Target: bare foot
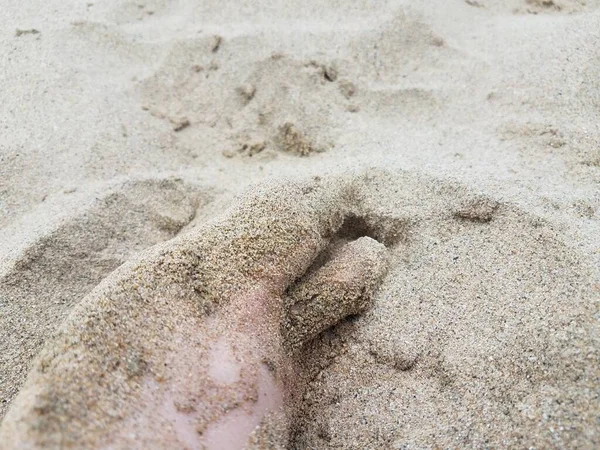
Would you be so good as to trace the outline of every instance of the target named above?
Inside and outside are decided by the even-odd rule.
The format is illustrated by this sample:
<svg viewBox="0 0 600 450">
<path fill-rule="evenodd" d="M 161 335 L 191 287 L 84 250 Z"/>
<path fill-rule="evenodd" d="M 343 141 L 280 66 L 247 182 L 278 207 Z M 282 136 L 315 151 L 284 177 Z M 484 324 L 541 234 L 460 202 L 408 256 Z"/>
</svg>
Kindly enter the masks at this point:
<svg viewBox="0 0 600 450">
<path fill-rule="evenodd" d="M 313 183 L 300 185 L 277 185 L 264 188 L 243 201 L 220 221 L 145 254 L 138 261 L 126 264 L 89 295 L 60 331 L 54 343 L 47 346 L 0 428 L 0 442 L 8 443 L 6 448 L 155 448 L 226 449 L 285 446 L 289 400 L 299 387 L 296 382 L 294 356 L 303 344 L 348 315 L 361 313 L 369 306 L 372 293 L 386 269 L 385 246 L 366 236 L 340 247 L 322 267 L 308 269 L 341 224 L 351 200 L 351 191 L 340 183 L 330 186 Z"/>
</svg>

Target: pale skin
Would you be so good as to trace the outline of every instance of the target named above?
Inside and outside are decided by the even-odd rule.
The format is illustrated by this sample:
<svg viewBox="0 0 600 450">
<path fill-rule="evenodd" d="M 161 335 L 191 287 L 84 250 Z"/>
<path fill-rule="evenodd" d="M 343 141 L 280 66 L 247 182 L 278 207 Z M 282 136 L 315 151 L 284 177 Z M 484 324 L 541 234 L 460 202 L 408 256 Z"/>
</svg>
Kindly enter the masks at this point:
<svg viewBox="0 0 600 450">
<path fill-rule="evenodd" d="M 188 398 L 193 398 L 193 402 L 175 409 L 170 405 L 171 397 L 163 397 L 157 402 L 151 385 L 146 385 L 146 393 L 140 396 L 140 404 L 135 408 L 142 413 L 128 419 L 127 424 L 116 429 L 113 436 L 115 444 L 120 443 L 125 447 L 132 429 L 136 430 L 136 441 L 155 442 L 160 437 L 162 444 L 175 448 L 182 445 L 191 449 L 240 449 L 248 447 L 249 437 L 267 415 L 285 421 L 291 391 L 300 387 L 295 384 L 294 354 L 302 344 L 347 315 L 364 309 L 365 294 L 358 295 L 349 302 L 342 296 L 354 288 L 362 292 L 369 289 L 380 276 L 385 266 L 380 263 L 373 268 L 374 258 L 383 257 L 383 246 L 372 239 L 363 238 L 345 246 L 325 267 L 295 285 L 296 296 L 310 296 L 303 299 L 287 299 L 287 303 L 296 305 L 286 312 L 285 299 L 260 286 L 245 296 L 238 297 L 206 319 L 199 331 L 207 345 L 201 355 L 203 363 L 197 364 L 198 360 L 190 355 L 178 358 L 165 390 L 169 392 L 185 392 Z M 311 307 L 312 288 L 318 290 L 320 281 L 335 289 L 331 298 L 334 314 L 317 313 L 316 328 L 296 326 L 288 331 L 282 325 L 286 315 L 297 314 L 299 307 L 303 316 L 309 315 L 306 309 Z M 174 430 L 169 441 L 157 435 L 162 429 L 156 422 L 171 423 Z M 179 378 L 177 373 L 193 371 L 193 388 L 188 378 Z M 203 421 L 205 415 L 211 417 Z"/>
<path fill-rule="evenodd" d="M 246 446 L 249 436 L 267 413 L 283 410 L 285 388 L 280 378 L 270 367 L 276 367 L 289 371 L 293 364 L 285 352 L 279 328 L 278 310 L 282 301 L 260 288 L 246 296 L 238 298 L 209 317 L 199 330 L 199 337 L 204 343 L 201 349 L 182 347 L 183 354 L 174 355 L 165 376 L 166 381 L 159 385 L 153 381 L 146 383 L 135 408 L 138 412 L 127 418 L 123 424 L 115 426 L 111 440 L 115 448 L 126 448 L 138 442 L 150 443 L 160 441 L 160 447 L 199 449 L 240 449 Z M 260 323 L 247 319 L 250 317 L 262 317 Z M 164 427 L 171 427 L 170 433 L 164 434 Z"/>
</svg>

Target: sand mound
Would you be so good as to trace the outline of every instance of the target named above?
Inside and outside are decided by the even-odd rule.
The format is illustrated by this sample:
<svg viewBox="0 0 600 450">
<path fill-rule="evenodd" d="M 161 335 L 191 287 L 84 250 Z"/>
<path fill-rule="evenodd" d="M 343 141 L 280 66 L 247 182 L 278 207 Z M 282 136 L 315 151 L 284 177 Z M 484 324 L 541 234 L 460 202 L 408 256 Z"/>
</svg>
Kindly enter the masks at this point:
<svg viewBox="0 0 600 450">
<path fill-rule="evenodd" d="M 270 153 L 281 151 L 297 156 L 306 156 L 312 153 L 325 151 L 332 147 L 336 134 L 333 130 L 338 129 L 350 103 L 346 98 L 353 95 L 351 84 L 338 83 L 336 68 L 327 61 L 308 60 L 302 61 L 280 54 L 273 54 L 258 62 L 246 63 L 248 75 L 241 77 L 230 68 L 232 55 L 238 43 L 217 35 L 186 41 L 175 46 L 155 75 L 144 80 L 140 89 L 144 108 L 157 119 L 170 122 L 176 132 L 193 125 L 182 139 L 187 142 L 195 142 L 201 134 L 206 146 L 225 151 L 227 156 L 243 155 L 251 157 L 261 152 Z M 178 68 L 176 78 L 172 75 L 174 66 Z"/>
<path fill-rule="evenodd" d="M 446 43 L 442 36 L 437 34 L 425 23 L 419 19 L 419 14 L 409 7 L 403 10 L 390 20 L 379 24 L 377 28 L 363 31 L 353 44 L 356 53 L 352 61 L 355 65 L 355 70 L 360 70 L 363 77 L 367 77 L 376 82 L 388 82 L 410 81 L 417 82 L 422 81 L 419 71 L 427 71 L 429 81 L 442 76 L 456 63 L 457 52 Z"/>
<path fill-rule="evenodd" d="M 335 236 L 336 243 L 367 235 L 386 243 L 393 256 L 391 270 L 375 298 L 372 311 L 349 320 L 322 334 L 304 350 L 302 374 L 306 387 L 292 421 L 292 448 L 301 448 L 455 445 L 530 446 L 541 442 L 548 446 L 590 442 L 584 430 L 594 422 L 596 413 L 588 395 L 598 370 L 589 362 L 597 358 L 588 271 L 551 225 L 517 208 L 453 184 L 397 172 L 370 171 L 362 175 L 299 183 L 286 183 L 259 188 L 219 220 L 150 251 L 113 273 L 81 304 L 39 358 L 26 385 L 1 427 L 5 442 L 24 440 L 41 445 L 103 442 L 105 427 L 130 413 L 129 407 L 143 377 L 170 379 L 163 363 L 173 351 L 181 355 L 171 336 L 189 336 L 205 314 L 257 282 L 279 291 L 304 270 L 327 243 L 318 236 Z M 502 425 L 492 431 L 487 428 L 491 419 Z"/>
<path fill-rule="evenodd" d="M 513 206 L 468 193 L 458 186 L 385 176 L 373 178 L 363 191 L 369 205 L 376 208 L 381 198 L 391 211 L 401 211 L 408 226 L 395 250 L 392 267 L 371 311 L 328 332 L 306 353 L 319 362 L 308 370 L 312 375 L 294 438 L 294 448 L 337 448 L 472 447 L 589 446 L 594 417 L 589 395 L 598 378 L 597 326 L 594 322 L 589 270 L 551 225 Z M 500 424 L 492 433 L 488 423 Z"/>
<path fill-rule="evenodd" d="M 193 219 L 202 197 L 192 188 L 179 181 L 165 179 L 126 182 L 110 189 L 79 215 L 62 221 L 51 231 L 26 244 L 3 262 L 4 271 L 0 276 L 3 313 L 0 317 L 0 371 L 4 374 L 0 379 L 2 398 L 0 410 L 2 416 L 28 373 L 31 362 L 47 339 L 81 299 L 108 274 L 142 249 L 175 236 L 179 230 Z"/>
</svg>

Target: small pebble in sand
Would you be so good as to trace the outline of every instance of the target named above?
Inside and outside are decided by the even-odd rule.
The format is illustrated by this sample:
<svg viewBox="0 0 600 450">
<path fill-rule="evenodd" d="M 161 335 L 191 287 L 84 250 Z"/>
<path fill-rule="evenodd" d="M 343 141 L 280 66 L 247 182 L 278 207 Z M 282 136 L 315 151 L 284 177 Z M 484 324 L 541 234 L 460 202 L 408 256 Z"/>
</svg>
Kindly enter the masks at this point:
<svg viewBox="0 0 600 450">
<path fill-rule="evenodd" d="M 291 122 L 287 122 L 280 126 L 279 129 L 278 138 L 280 145 L 284 151 L 301 156 L 307 156 L 314 152 L 318 151 L 306 138 L 302 132 Z"/>
<path fill-rule="evenodd" d="M 38 34 L 41 32 L 39 30 L 35 29 L 21 29 L 17 28 L 15 34 L 16 37 L 19 37 L 23 35 L 33 35 Z"/>
<path fill-rule="evenodd" d="M 453 212 L 455 218 L 476 222 L 480 222 L 485 223 L 491 221 L 498 207 L 498 203 L 485 197 L 481 197 L 466 202 Z"/>
<path fill-rule="evenodd" d="M 253 139 L 243 143 L 239 151 L 241 153 L 247 156 L 251 157 L 261 152 L 266 148 L 266 144 L 264 140 L 257 139 Z"/>
<path fill-rule="evenodd" d="M 526 3 L 530 5 L 542 8 L 550 9 L 554 9 L 558 11 L 562 10 L 562 6 L 553 0 L 526 0 Z"/>
<path fill-rule="evenodd" d="M 216 53 L 219 49 L 222 43 L 222 37 L 218 35 L 215 35 L 213 39 L 213 42 L 211 50 L 214 53 Z"/>
<path fill-rule="evenodd" d="M 432 38 L 431 43 L 432 45 L 437 47 L 441 47 L 445 45 L 445 43 L 444 39 L 438 36 L 436 36 Z"/>
<path fill-rule="evenodd" d="M 237 92 L 243 100 L 244 104 L 248 104 L 254 97 L 256 92 L 256 89 L 254 85 L 250 83 L 244 83 L 243 85 L 239 86 L 236 90 Z"/>
<path fill-rule="evenodd" d="M 338 77 L 338 72 L 335 66 L 333 65 L 325 65 L 327 66 L 323 66 L 323 74 L 326 80 L 327 80 L 331 82 L 336 81 Z"/>
<path fill-rule="evenodd" d="M 159 108 L 155 106 L 143 106 L 142 109 L 149 111 L 152 116 L 157 118 L 162 119 L 166 118 L 167 116 L 166 112 Z"/>
<path fill-rule="evenodd" d="M 352 82 L 348 80 L 341 80 L 339 84 L 339 88 L 344 97 L 348 98 L 353 97 L 356 93 L 357 89 L 355 84 Z"/>
<path fill-rule="evenodd" d="M 188 118 L 185 116 L 178 116 L 176 117 L 169 117 L 169 121 L 172 125 L 173 131 L 177 132 L 182 130 L 190 126 L 190 122 Z"/>
</svg>

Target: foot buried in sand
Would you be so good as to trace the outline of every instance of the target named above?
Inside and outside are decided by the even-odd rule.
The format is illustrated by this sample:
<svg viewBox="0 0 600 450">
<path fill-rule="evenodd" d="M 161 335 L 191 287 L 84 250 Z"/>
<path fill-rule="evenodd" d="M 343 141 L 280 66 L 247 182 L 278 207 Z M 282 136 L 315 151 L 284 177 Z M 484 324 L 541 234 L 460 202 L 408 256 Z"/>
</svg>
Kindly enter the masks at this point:
<svg viewBox="0 0 600 450">
<path fill-rule="evenodd" d="M 194 233 L 155 248 L 115 272 L 82 301 L 51 344 L 47 345 L 0 428 L 0 440 L 10 448 L 245 448 L 276 448 L 285 446 L 293 402 L 301 388 L 295 359 L 303 345 L 348 315 L 359 314 L 370 306 L 372 295 L 386 269 L 386 248 L 375 240 L 364 236 L 331 251 L 327 262 L 315 264 L 353 209 L 352 189 L 340 179 L 330 183 L 323 182 L 274 184 L 258 189 L 219 220 Z"/>
</svg>

